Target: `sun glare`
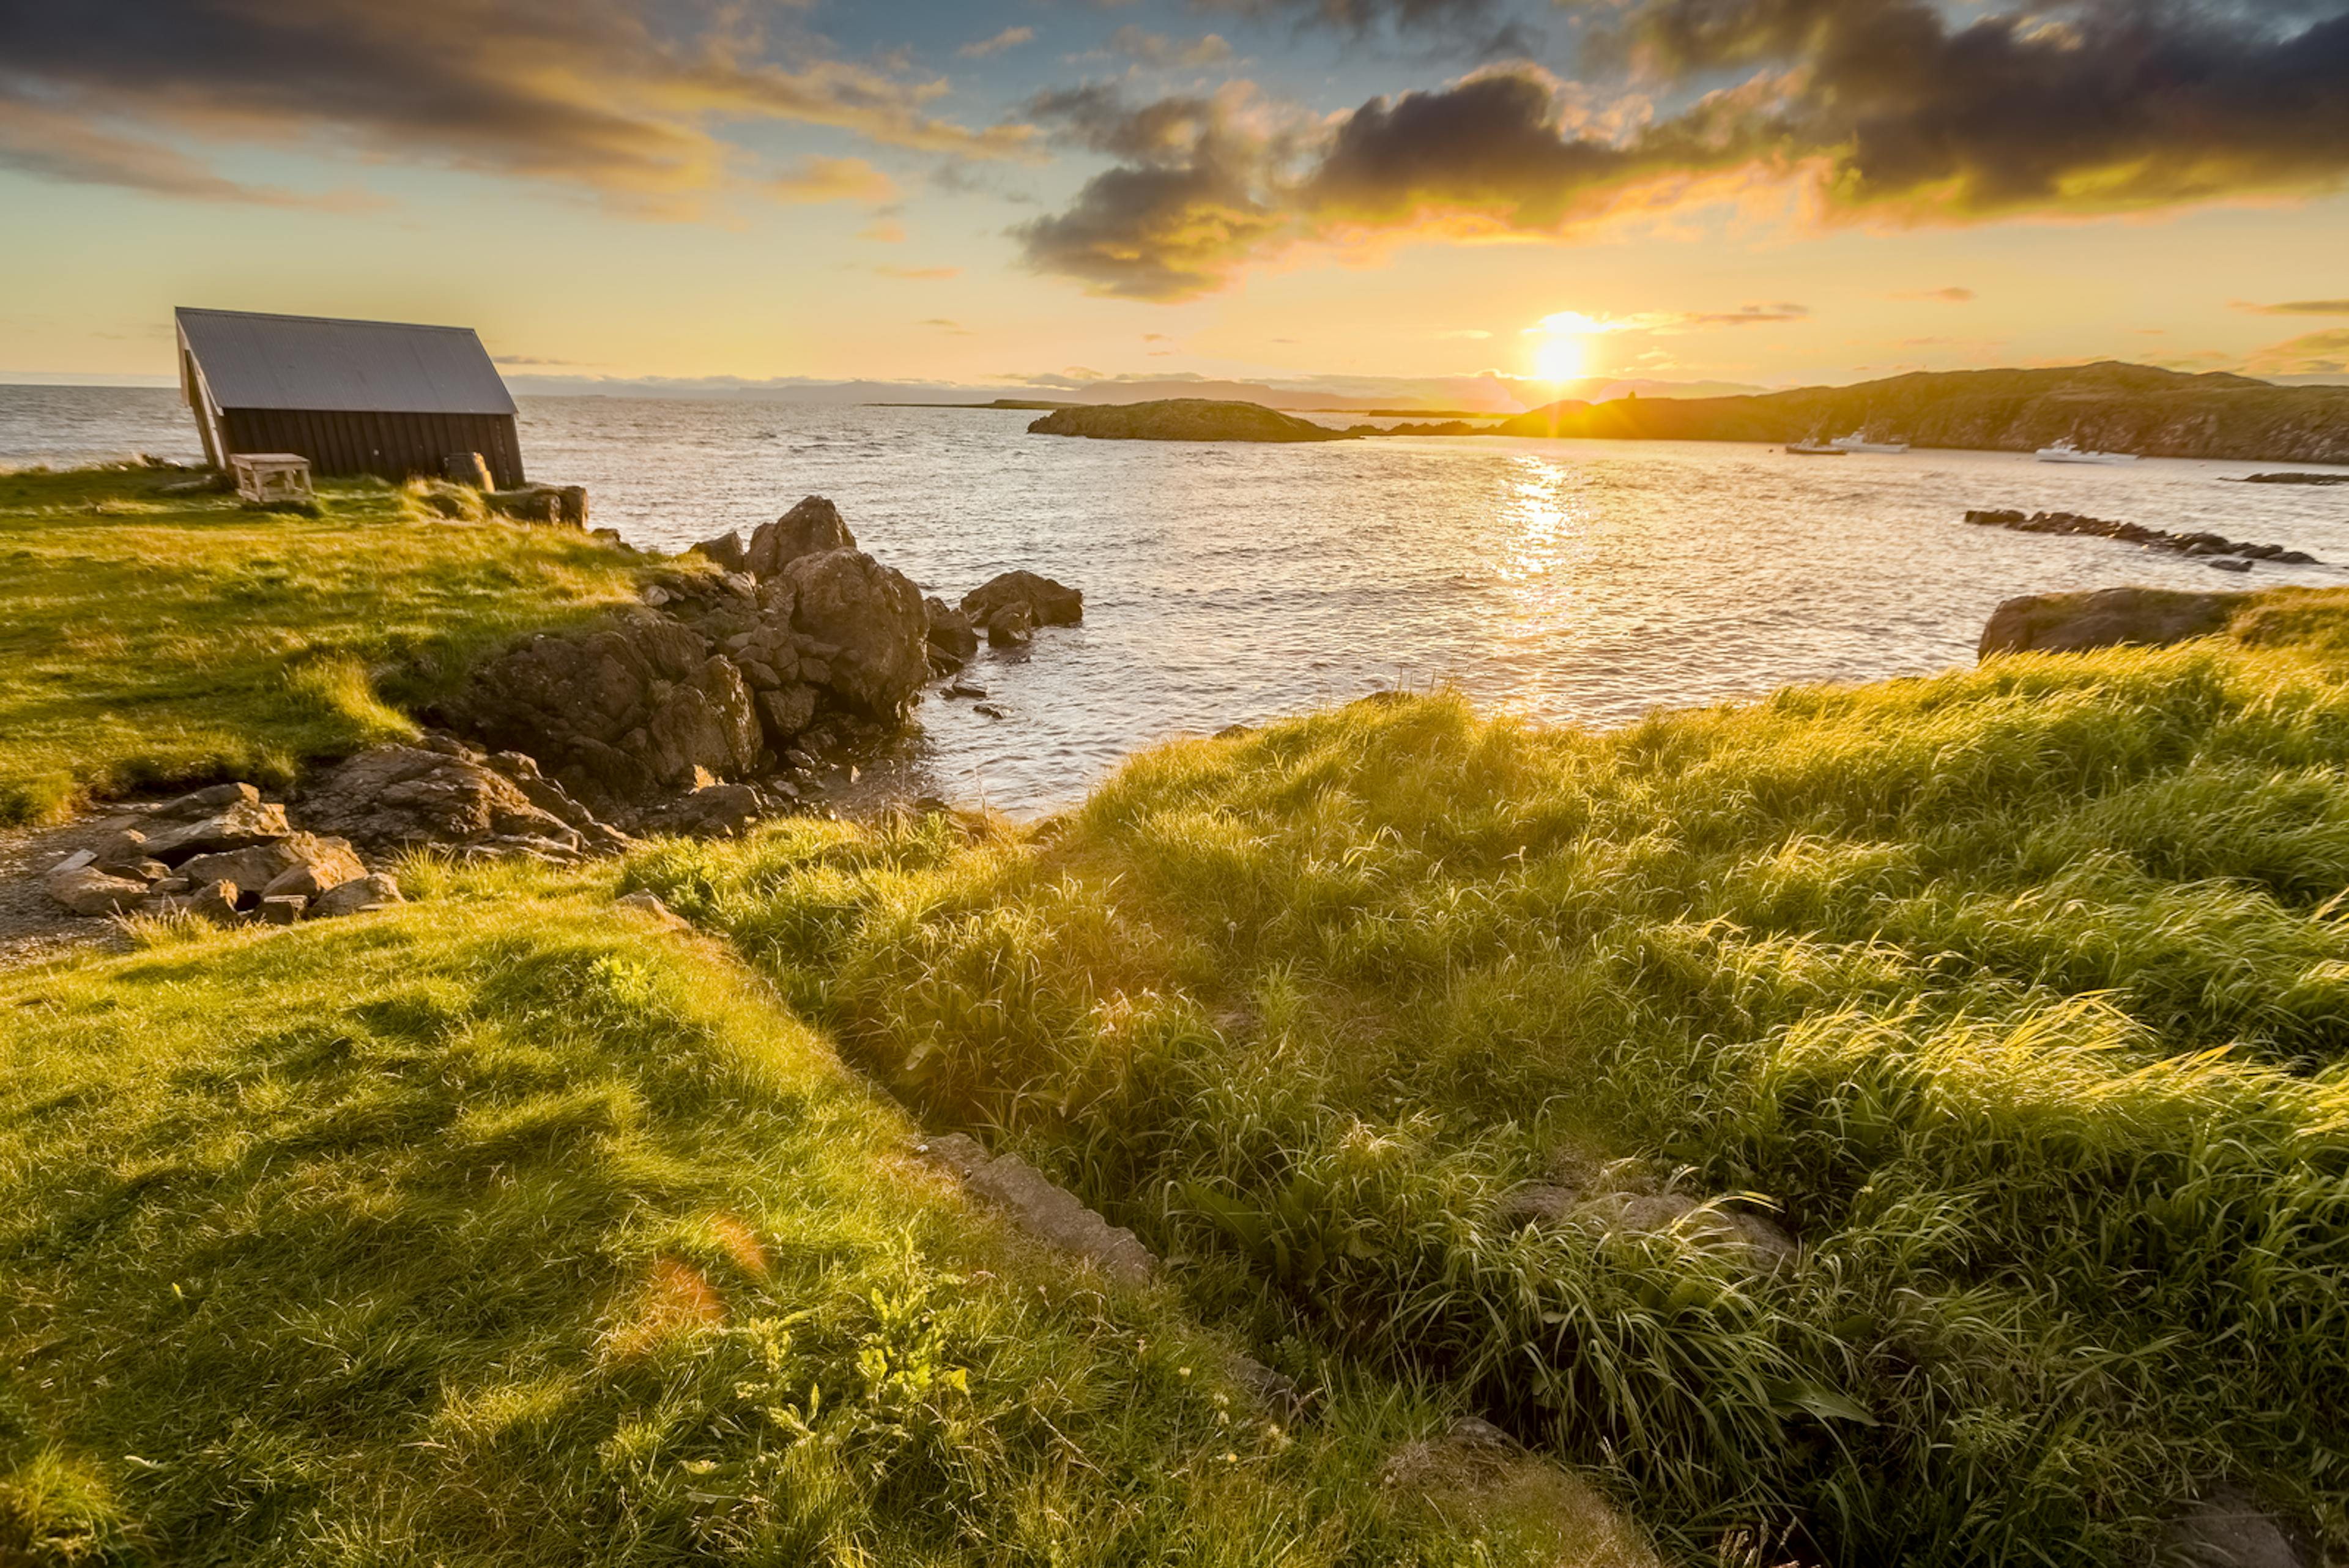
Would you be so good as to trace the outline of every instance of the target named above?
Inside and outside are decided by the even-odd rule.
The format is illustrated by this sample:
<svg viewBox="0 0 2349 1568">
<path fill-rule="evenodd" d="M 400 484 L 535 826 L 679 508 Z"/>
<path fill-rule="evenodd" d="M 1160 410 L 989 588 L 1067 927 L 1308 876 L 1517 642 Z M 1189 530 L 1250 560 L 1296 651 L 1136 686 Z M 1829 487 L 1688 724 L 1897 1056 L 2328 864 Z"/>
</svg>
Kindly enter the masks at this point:
<svg viewBox="0 0 2349 1568">
<path fill-rule="evenodd" d="M 1587 359 L 1587 346 L 1580 336 L 1552 336 L 1545 338 L 1537 348 L 1535 358 L 1537 375 L 1543 380 L 1559 382 L 1578 379 L 1583 374 Z"/>
</svg>

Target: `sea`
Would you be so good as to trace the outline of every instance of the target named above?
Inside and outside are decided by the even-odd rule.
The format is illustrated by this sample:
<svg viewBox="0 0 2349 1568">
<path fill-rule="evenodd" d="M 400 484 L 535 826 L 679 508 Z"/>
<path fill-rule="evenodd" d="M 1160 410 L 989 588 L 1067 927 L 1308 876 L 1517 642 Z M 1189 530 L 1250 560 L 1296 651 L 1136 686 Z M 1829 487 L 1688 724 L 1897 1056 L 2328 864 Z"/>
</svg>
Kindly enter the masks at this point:
<svg viewBox="0 0 2349 1568">
<path fill-rule="evenodd" d="M 2061 509 L 2179 532 L 2205 529 L 2349 564 L 2349 489 L 2238 483 L 2277 464 L 2160 460 L 2108 467 L 2052 465 L 2023 455 L 1941 451 L 1818 460 L 1752 444 L 1436 438 L 1282 445 L 1101 441 L 1028 435 L 1030 412 L 581 397 L 522 400 L 521 442 L 533 478 L 589 487 L 594 524 L 663 552 L 766 522 L 811 493 L 836 501 L 863 547 L 949 601 L 999 572 L 1024 566 L 1082 589 L 1084 624 L 1042 631 L 1028 649 L 981 652 L 968 675 L 1002 718 L 931 691 L 901 743 L 874 769 L 887 787 L 1031 816 L 1074 803 L 1138 748 L 1397 689 L 1457 688 L 1483 708 L 1564 725 L 1619 726 L 1651 711 L 1747 700 L 1781 686 L 1923 676 L 1971 664 L 1984 620 L 2012 595 L 2134 584 L 2190 588 L 2349 584 L 2349 568 L 2261 565 L 2239 576 L 2178 556 L 2097 539 L 2032 535 L 1962 523 L 1968 508 Z M 0 467 L 88 463 L 140 453 L 193 462 L 200 452 L 191 420 L 170 389 L 0 386 Z"/>
</svg>

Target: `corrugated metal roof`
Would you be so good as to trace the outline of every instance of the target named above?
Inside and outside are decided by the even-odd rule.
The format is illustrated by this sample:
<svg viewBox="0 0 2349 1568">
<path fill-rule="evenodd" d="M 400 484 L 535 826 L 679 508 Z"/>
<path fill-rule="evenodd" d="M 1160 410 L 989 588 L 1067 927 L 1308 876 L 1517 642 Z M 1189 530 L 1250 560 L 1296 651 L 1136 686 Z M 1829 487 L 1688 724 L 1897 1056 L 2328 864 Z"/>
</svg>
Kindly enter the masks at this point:
<svg viewBox="0 0 2349 1568">
<path fill-rule="evenodd" d="M 181 308 L 175 312 L 181 331 L 217 408 L 491 415 L 512 415 L 516 407 L 476 333 L 468 328 Z"/>
</svg>

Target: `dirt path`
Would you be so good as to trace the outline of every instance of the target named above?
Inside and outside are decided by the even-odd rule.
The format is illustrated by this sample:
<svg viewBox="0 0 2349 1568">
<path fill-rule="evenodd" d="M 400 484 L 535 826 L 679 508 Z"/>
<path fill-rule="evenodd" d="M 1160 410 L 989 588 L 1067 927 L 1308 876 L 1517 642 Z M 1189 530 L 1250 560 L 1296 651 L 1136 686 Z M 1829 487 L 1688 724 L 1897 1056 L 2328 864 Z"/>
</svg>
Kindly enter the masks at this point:
<svg viewBox="0 0 2349 1568">
<path fill-rule="evenodd" d="M 102 815 L 79 817 L 64 825 L 35 829 L 0 829 L 0 971 L 28 967 L 78 950 L 123 950 L 129 947 L 120 925 L 109 918 L 83 918 L 71 915 L 48 898 L 42 881 L 45 874 L 57 861 L 78 849 L 95 846 L 126 823 L 119 816 Z"/>
</svg>

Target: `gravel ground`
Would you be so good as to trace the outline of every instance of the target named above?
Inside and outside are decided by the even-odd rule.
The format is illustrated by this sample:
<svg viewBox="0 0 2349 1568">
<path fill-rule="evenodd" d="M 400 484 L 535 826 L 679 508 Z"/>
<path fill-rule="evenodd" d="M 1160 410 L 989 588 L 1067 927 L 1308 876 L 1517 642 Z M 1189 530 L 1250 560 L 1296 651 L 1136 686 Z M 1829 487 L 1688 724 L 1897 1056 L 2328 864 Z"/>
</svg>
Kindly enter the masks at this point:
<svg viewBox="0 0 2349 1568">
<path fill-rule="evenodd" d="M 0 971 L 33 966 L 77 950 L 126 950 L 129 945 L 120 924 L 110 918 L 74 917 L 50 900 L 43 888 L 43 876 L 51 866 L 77 849 L 94 846 L 129 821 L 111 814 L 80 817 L 60 826 L 41 828 L 0 830 Z"/>
</svg>

